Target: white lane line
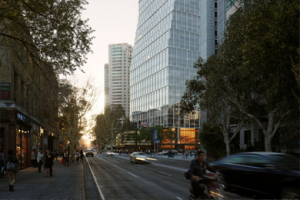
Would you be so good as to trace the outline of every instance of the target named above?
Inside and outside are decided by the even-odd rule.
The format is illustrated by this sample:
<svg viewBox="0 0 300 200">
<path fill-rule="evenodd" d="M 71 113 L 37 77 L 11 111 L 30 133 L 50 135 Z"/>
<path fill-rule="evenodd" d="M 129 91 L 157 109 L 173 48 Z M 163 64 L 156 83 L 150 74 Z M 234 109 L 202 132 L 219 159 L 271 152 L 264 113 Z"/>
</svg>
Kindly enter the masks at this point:
<svg viewBox="0 0 300 200">
<path fill-rule="evenodd" d="M 178 200 L 183 200 L 179 197 L 177 197 Z"/>
<path fill-rule="evenodd" d="M 96 176 L 95 176 L 93 171 L 89 163 L 88 159 L 86 159 L 87 162 L 92 173 L 95 183 L 97 186 L 99 192 L 101 196 L 102 200 L 105 200 L 104 195 L 103 195 L 101 190 L 97 182 L 97 180 Z"/>
<path fill-rule="evenodd" d="M 116 165 L 112 164 L 113 166 L 118 167 Z"/>
<path fill-rule="evenodd" d="M 135 177 L 137 177 L 137 176 L 129 172 L 126 172 L 129 174 Z"/>
<path fill-rule="evenodd" d="M 169 176 L 170 176 L 172 175 L 159 171 L 158 170 L 159 173 Z"/>
</svg>

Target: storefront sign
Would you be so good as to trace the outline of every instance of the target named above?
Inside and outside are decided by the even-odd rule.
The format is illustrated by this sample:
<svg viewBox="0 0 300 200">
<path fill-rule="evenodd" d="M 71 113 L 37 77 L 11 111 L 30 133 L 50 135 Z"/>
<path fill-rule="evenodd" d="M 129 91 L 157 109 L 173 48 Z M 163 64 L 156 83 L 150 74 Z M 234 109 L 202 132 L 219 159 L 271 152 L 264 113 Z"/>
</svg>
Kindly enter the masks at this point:
<svg viewBox="0 0 300 200">
<path fill-rule="evenodd" d="M 23 121 L 27 120 L 26 119 L 26 117 L 19 113 L 17 113 L 17 118 Z"/>
<path fill-rule="evenodd" d="M 8 82 L 0 82 L 0 100 L 10 100 L 10 83 Z"/>
</svg>

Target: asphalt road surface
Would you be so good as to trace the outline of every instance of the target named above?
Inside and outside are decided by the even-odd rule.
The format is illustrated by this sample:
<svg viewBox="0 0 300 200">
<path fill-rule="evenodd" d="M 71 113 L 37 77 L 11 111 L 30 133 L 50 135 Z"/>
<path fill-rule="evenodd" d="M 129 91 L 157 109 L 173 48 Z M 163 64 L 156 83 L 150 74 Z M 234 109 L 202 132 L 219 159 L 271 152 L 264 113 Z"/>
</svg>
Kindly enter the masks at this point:
<svg viewBox="0 0 300 200">
<path fill-rule="evenodd" d="M 189 198 L 189 192 L 190 182 L 184 178 L 183 174 L 185 170 L 187 170 L 190 162 L 188 161 L 175 160 L 160 158 L 148 164 L 135 164 L 131 163 L 128 155 L 107 156 L 106 154 L 95 154 L 95 157 L 88 157 L 87 159 L 96 178 L 98 187 L 100 188 L 102 197 L 107 200 L 114 199 L 173 199 L 184 200 Z M 241 196 L 230 193 L 226 193 L 226 197 L 229 199 L 244 199 Z"/>
</svg>

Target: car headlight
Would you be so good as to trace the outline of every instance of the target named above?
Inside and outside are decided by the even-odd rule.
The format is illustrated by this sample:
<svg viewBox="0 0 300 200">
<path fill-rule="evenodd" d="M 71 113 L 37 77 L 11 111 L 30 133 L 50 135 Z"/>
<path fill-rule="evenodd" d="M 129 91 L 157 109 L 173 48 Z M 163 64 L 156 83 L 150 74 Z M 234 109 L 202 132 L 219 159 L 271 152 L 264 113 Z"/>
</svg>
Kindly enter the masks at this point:
<svg viewBox="0 0 300 200">
<path fill-rule="evenodd" d="M 137 160 L 140 160 L 144 161 L 146 159 L 141 158 L 137 158 Z"/>
<path fill-rule="evenodd" d="M 148 158 L 146 159 L 156 161 L 157 159 Z"/>
</svg>

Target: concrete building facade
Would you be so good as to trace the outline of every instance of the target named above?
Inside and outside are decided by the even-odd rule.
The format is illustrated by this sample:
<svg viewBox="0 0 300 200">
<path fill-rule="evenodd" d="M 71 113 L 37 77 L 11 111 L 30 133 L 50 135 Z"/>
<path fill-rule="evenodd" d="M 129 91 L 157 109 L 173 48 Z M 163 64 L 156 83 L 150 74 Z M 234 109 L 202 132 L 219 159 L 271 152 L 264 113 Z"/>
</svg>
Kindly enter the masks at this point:
<svg viewBox="0 0 300 200">
<path fill-rule="evenodd" d="M 118 104 L 122 105 L 125 111 L 127 117 L 129 117 L 130 105 L 130 92 L 129 82 L 130 80 L 130 71 L 129 73 L 130 68 L 132 52 L 132 46 L 126 43 L 119 44 L 113 44 L 109 45 L 109 63 L 104 65 L 105 83 L 105 104 Z"/>
</svg>

